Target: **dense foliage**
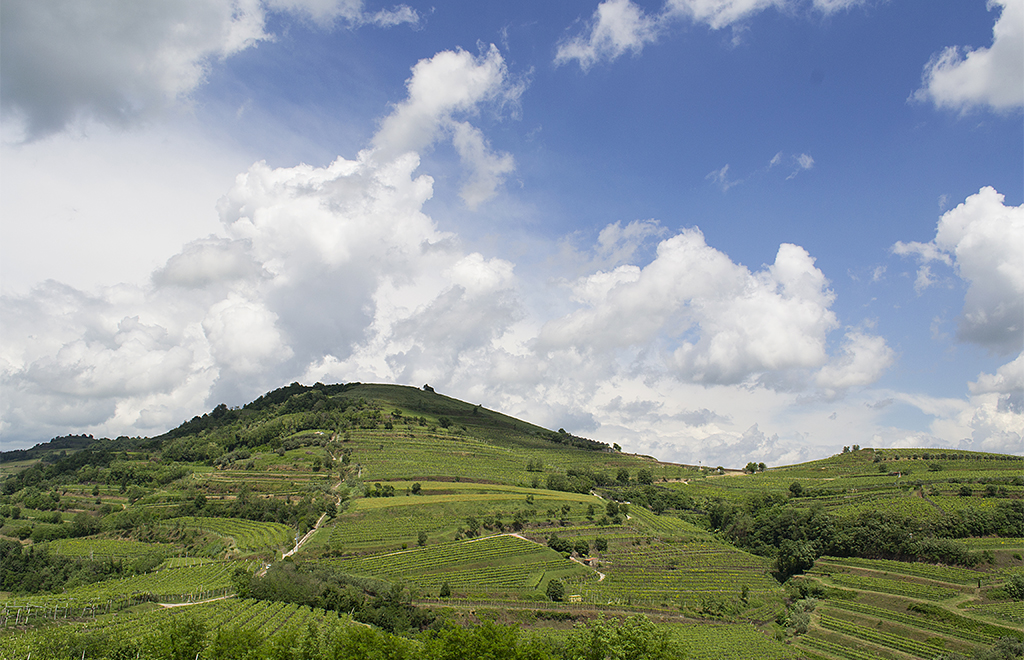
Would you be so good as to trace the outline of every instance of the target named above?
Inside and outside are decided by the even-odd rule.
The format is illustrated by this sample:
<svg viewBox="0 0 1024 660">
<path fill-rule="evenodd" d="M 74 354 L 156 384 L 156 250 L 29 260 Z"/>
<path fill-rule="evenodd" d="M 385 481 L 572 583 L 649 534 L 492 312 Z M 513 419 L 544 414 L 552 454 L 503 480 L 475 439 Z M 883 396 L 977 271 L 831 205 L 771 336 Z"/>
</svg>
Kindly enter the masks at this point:
<svg viewBox="0 0 1024 660">
<path fill-rule="evenodd" d="M 710 524 L 739 546 L 761 555 L 776 557 L 778 571 L 784 576 L 802 572 L 820 555 L 914 560 L 971 566 L 978 564 L 983 557 L 956 542 L 957 538 L 992 535 L 1011 537 L 1024 536 L 1024 500 L 1006 500 L 987 510 L 966 515 L 949 515 L 936 522 L 915 520 L 883 512 L 865 512 L 851 518 L 835 517 L 819 506 L 801 508 L 789 502 L 781 495 L 758 494 L 751 496 L 741 506 L 718 500 L 709 511 Z"/>
<path fill-rule="evenodd" d="M 32 547 L 24 548 L 15 541 L 0 538 L 0 591 L 7 591 L 16 594 L 29 594 L 64 591 L 79 585 L 99 582 L 112 578 L 149 572 L 163 560 L 163 556 L 144 556 L 127 563 L 110 559 L 103 560 L 71 559 L 52 554 L 46 550 L 37 550 Z"/>
<path fill-rule="evenodd" d="M 234 580 L 237 593 L 243 597 L 292 603 L 350 614 L 355 620 L 374 625 L 390 632 L 406 632 L 410 630 L 425 630 L 435 622 L 433 611 L 413 607 L 408 591 L 385 581 L 345 574 L 327 565 L 297 564 L 289 561 L 273 564 L 264 574 L 257 575 L 239 571 Z"/>
</svg>

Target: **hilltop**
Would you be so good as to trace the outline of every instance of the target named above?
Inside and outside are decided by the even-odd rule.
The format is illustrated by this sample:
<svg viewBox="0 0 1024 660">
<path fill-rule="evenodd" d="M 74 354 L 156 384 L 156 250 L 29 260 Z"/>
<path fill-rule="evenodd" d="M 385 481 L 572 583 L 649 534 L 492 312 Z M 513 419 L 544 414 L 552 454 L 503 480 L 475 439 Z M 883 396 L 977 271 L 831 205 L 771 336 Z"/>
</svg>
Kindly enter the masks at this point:
<svg viewBox="0 0 1024 660">
<path fill-rule="evenodd" d="M 668 464 L 560 430 L 551 430 L 423 388 L 357 383 L 305 386 L 294 383 L 236 409 L 221 405 L 157 437 L 108 439 L 74 436 L 2 456 L 5 476 L 0 503 L 5 643 L 36 658 L 57 635 L 73 641 L 100 634 L 95 658 L 129 647 L 161 657 L 156 650 L 170 626 L 202 627 L 197 643 L 213 658 L 220 628 L 267 650 L 287 633 L 324 645 L 360 632 L 345 621 L 371 623 L 378 642 L 408 649 L 409 657 L 427 657 L 442 636 L 507 634 L 556 658 L 586 636 L 630 630 L 654 647 L 689 656 L 843 659 L 933 657 L 941 652 L 982 653 L 1005 637 L 1020 639 L 1024 585 L 1024 458 L 1006 455 L 931 449 L 877 450 L 852 446 L 824 460 L 784 467 L 749 464 L 742 471 Z M 63 616 L 84 622 L 47 631 L 36 627 Z M 604 631 L 600 613 L 631 622 Z M 210 602 L 171 609 L 153 604 Z M 458 634 L 444 622 L 472 625 Z M 130 635 L 119 621 L 139 621 Z M 110 619 L 93 620 L 99 606 Z"/>
</svg>

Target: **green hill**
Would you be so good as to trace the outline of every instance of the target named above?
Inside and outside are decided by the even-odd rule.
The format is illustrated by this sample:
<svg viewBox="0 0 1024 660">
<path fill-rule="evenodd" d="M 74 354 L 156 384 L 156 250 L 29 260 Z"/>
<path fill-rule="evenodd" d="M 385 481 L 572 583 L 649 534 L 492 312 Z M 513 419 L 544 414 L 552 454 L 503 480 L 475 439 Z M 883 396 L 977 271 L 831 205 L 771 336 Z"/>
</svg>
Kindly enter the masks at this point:
<svg viewBox="0 0 1024 660">
<path fill-rule="evenodd" d="M 640 657 L 931 658 L 944 653 L 985 654 L 995 647 L 1019 656 L 1024 590 L 1024 459 L 1016 456 L 932 449 L 871 450 L 854 446 L 823 460 L 783 468 L 750 464 L 742 471 L 667 464 L 559 430 L 553 431 L 423 388 L 355 383 L 306 387 L 295 383 L 233 410 L 223 405 L 155 438 L 96 439 L 77 435 L 5 455 L 0 512 L 0 646 L 12 657 L 170 657 L 167 644 L 192 636 L 202 657 L 223 657 L 232 639 L 243 639 L 263 657 L 443 657 L 442 648 L 485 648 L 503 638 L 512 657 L 604 657 L 574 654 L 589 643 L 646 649 Z M 367 634 L 383 655 L 344 655 L 329 649 L 356 648 Z"/>
</svg>

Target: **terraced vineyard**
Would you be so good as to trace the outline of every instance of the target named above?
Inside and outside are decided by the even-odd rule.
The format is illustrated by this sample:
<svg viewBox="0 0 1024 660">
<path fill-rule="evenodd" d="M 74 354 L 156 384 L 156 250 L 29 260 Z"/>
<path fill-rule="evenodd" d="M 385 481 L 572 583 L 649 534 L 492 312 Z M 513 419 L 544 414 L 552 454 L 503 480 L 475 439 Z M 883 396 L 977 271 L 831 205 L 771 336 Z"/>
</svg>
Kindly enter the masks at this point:
<svg viewBox="0 0 1024 660">
<path fill-rule="evenodd" d="M 98 559 L 130 560 L 135 558 L 152 554 L 166 556 L 177 552 L 177 547 L 172 544 L 142 542 L 126 539 L 105 539 L 78 538 L 74 539 L 62 539 L 46 544 L 49 551 L 62 556 Z"/>
<path fill-rule="evenodd" d="M 348 573 L 391 579 L 408 579 L 434 595 L 445 582 L 458 591 L 483 592 L 507 595 L 537 590 L 548 578 L 582 574 L 596 579 L 596 574 L 568 560 L 546 547 L 513 535 L 498 535 L 380 555 L 327 561 Z"/>
<path fill-rule="evenodd" d="M 828 566 L 842 566 L 868 569 L 878 572 L 914 576 L 936 581 L 966 585 L 978 583 L 980 584 L 989 579 L 989 575 L 980 571 L 948 566 L 873 559 L 822 557 L 818 565 L 821 570 L 826 570 Z"/>
<path fill-rule="evenodd" d="M 913 610 L 902 612 L 895 609 L 879 607 L 852 601 L 835 600 L 829 602 L 828 607 L 864 614 L 869 617 L 898 622 L 914 628 L 922 629 L 980 644 L 994 644 L 999 638 L 1013 635 L 1014 631 L 1005 627 L 988 624 L 946 610 L 936 609 L 931 611 L 942 618 L 936 619 L 920 614 L 912 614 Z"/>
<path fill-rule="evenodd" d="M 440 490 L 440 484 L 423 483 L 424 495 L 358 499 L 348 510 L 319 534 L 316 542 L 328 544 L 331 549 L 345 551 L 375 549 L 391 549 L 416 543 L 419 532 L 425 532 L 433 540 L 452 540 L 460 529 L 467 529 L 467 519 L 473 517 L 483 520 L 487 517 L 497 515 L 504 526 L 511 526 L 517 513 L 522 513 L 524 521 L 536 522 L 553 520 L 584 521 L 587 505 L 603 507 L 599 499 L 591 496 L 519 488 L 479 486 L 470 489 L 468 484 L 453 484 L 462 487 L 443 494 L 429 494 L 432 490 Z M 394 482 L 396 490 L 411 487 L 410 482 Z M 569 513 L 563 513 L 563 507 L 569 507 Z"/>
<path fill-rule="evenodd" d="M 236 567 L 252 568 L 253 564 L 249 562 L 230 562 L 220 561 L 185 567 L 160 570 L 152 573 L 79 586 L 59 594 L 6 599 L 2 604 L 12 607 L 37 606 L 45 608 L 64 603 L 73 603 L 79 606 L 90 603 L 100 603 L 135 596 L 146 596 L 164 603 L 186 602 L 216 595 L 224 595 L 232 592 L 231 576 Z"/>
<path fill-rule="evenodd" d="M 1 502 L 3 547 L 96 571 L 90 559 L 118 577 L 95 583 L 65 582 L 51 593 L 0 597 L 5 626 L 18 629 L 0 636 L 0 648 L 39 658 L 47 635 L 36 624 L 84 618 L 74 629 L 145 639 L 190 613 L 206 622 L 211 637 L 217 628 L 242 627 L 268 637 L 348 622 L 335 611 L 313 610 L 269 593 L 245 590 L 245 584 L 268 589 L 279 574 L 312 581 L 337 609 L 396 596 L 459 623 L 514 622 L 557 643 L 590 618 L 643 612 L 691 659 L 735 660 L 930 660 L 942 653 L 976 654 L 1008 635 L 1023 636 L 1024 612 L 1008 591 L 1012 575 L 1024 567 L 1024 529 L 1018 507 L 1024 492 L 1024 459 L 965 451 L 859 449 L 814 462 L 744 473 L 740 470 L 664 464 L 424 390 L 397 386 L 351 385 L 281 388 L 243 409 L 219 411 L 226 424 L 200 417 L 160 439 L 106 441 L 58 481 L 8 488 Z M 838 545 L 828 552 L 856 557 L 816 556 L 861 523 L 880 525 L 903 544 L 896 549 Z M 816 553 L 791 573 L 805 573 L 784 585 L 783 545 L 795 539 L 797 551 Z M 924 548 L 916 540 L 945 529 L 955 530 Z M 260 593 L 263 601 L 234 598 L 236 584 L 243 594 Z M 818 532 L 834 534 L 807 545 L 799 543 Z M 157 602 L 189 604 L 177 609 L 158 608 Z M 959 538 L 979 528 L 986 538 Z"/>
<path fill-rule="evenodd" d="M 210 641 L 221 629 L 236 628 L 255 631 L 267 638 L 290 634 L 301 635 L 311 626 L 335 625 L 339 620 L 337 613 L 291 604 L 251 600 L 228 599 L 220 601 L 198 604 L 188 608 L 169 609 L 121 614 L 114 618 L 83 623 L 71 624 L 72 629 L 79 632 L 119 635 L 142 642 L 157 636 L 176 619 L 193 617 L 204 622 Z M 0 659 L 34 657 L 46 657 L 47 631 L 43 629 L 38 632 L 3 638 L 6 644 L 0 654 Z"/>
<path fill-rule="evenodd" d="M 164 523 L 169 527 L 194 528 L 211 532 L 231 540 L 237 549 L 243 552 L 275 552 L 288 548 L 293 542 L 296 533 L 294 529 L 279 523 L 272 523 L 226 518 L 187 517 L 189 518 L 171 518 Z"/>
</svg>

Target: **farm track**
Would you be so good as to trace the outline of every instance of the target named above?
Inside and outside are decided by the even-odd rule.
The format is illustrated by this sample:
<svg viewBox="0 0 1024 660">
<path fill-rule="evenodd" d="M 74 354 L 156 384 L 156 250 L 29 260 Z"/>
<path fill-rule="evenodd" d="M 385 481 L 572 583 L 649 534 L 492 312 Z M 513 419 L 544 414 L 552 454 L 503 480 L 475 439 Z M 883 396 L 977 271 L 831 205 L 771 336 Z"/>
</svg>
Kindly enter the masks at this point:
<svg viewBox="0 0 1024 660">
<path fill-rule="evenodd" d="M 237 597 L 233 594 L 227 595 L 204 600 L 180 603 L 158 603 L 159 606 L 166 609 L 197 605 L 223 600 Z"/>
</svg>

